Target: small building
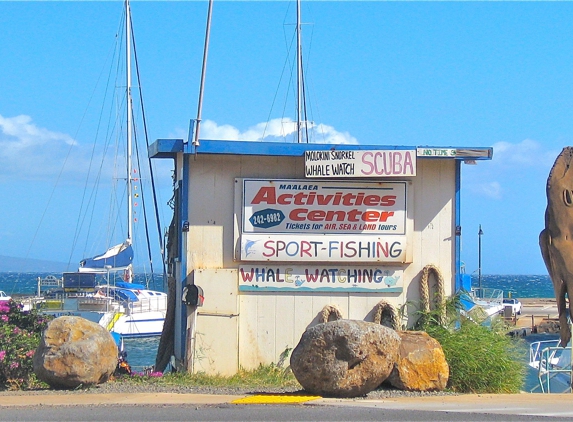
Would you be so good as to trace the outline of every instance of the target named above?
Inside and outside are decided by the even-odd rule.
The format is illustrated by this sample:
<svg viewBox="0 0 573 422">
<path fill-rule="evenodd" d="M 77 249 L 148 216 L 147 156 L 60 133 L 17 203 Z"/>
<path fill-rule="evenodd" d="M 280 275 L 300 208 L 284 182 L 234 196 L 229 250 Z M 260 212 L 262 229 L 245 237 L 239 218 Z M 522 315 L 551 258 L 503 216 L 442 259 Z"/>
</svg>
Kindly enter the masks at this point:
<svg viewBox="0 0 573 422">
<path fill-rule="evenodd" d="M 419 303 L 421 284 L 426 283 L 432 298 L 439 289 L 446 297 L 455 292 L 460 280 L 460 180 L 462 163 L 492 159 L 492 148 L 418 147 L 227 141 L 202 141 L 196 146 L 179 139 L 159 139 L 150 148 L 151 158 L 173 158 L 175 165 L 175 210 L 168 241 L 169 269 L 176 295 L 173 346 L 177 364 L 190 371 L 233 374 L 240 368 L 251 368 L 279 361 L 281 356 L 296 346 L 305 329 L 328 318 L 331 312 L 348 319 L 374 321 L 382 303 L 396 310 L 400 326 L 412 326 L 416 319 L 416 308 L 408 305 Z M 437 269 L 437 273 L 428 281 L 427 266 Z"/>
</svg>

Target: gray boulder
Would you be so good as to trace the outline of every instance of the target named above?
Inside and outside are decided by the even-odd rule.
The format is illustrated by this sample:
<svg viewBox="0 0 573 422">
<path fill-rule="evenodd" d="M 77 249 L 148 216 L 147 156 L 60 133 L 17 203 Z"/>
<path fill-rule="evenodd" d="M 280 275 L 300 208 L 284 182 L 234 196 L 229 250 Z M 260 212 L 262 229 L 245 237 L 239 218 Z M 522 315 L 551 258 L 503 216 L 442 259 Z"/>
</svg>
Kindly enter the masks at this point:
<svg viewBox="0 0 573 422">
<path fill-rule="evenodd" d="M 315 395 L 338 397 L 352 397 L 363 396 L 377 387 L 388 377 L 398 356 L 400 338 L 396 332 L 390 328 L 369 322 L 350 320 L 339 320 L 319 324 L 306 329 L 291 356 L 290 363 L 293 374 L 306 391 Z"/>
<path fill-rule="evenodd" d="M 106 382 L 116 369 L 118 358 L 118 350 L 112 336 L 104 327 L 80 317 L 67 316 L 57 318 L 50 322 L 43 334 L 33 359 L 34 371 L 39 379 L 56 388 L 75 388 L 81 385 L 86 386 L 100 384 Z"/>
</svg>

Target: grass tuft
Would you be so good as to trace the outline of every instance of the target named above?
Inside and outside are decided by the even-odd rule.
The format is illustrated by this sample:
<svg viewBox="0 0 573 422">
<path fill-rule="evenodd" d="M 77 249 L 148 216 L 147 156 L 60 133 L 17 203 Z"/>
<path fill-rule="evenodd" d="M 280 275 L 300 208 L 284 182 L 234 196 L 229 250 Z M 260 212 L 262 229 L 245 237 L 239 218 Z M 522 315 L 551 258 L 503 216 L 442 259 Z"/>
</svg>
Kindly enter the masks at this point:
<svg viewBox="0 0 573 422">
<path fill-rule="evenodd" d="M 116 377 L 115 382 L 141 383 L 148 384 L 152 383 L 167 386 L 208 387 L 245 388 L 289 388 L 291 387 L 300 388 L 300 384 L 296 380 L 289 368 L 282 368 L 273 363 L 269 365 L 261 365 L 253 370 L 248 370 L 242 369 L 236 374 L 232 376 L 210 375 L 203 373 L 188 374 L 183 372 L 169 373 L 159 377 L 146 375 L 126 376 Z"/>
<path fill-rule="evenodd" d="M 526 373 L 526 366 L 523 353 L 522 340 L 517 340 L 507 336 L 507 328 L 502 321 L 496 320 L 488 327 L 466 318 L 460 318 L 458 313 L 451 312 L 452 305 L 458 307 L 458 298 L 453 297 L 446 305 L 449 309 L 447 313 L 450 317 L 446 323 L 442 325 L 436 323 L 436 318 L 431 315 L 424 317 L 424 324 L 420 327 L 441 344 L 450 369 L 448 388 L 452 391 L 460 393 L 518 393 L 523 385 Z M 452 317 L 457 314 L 456 318 Z"/>
</svg>

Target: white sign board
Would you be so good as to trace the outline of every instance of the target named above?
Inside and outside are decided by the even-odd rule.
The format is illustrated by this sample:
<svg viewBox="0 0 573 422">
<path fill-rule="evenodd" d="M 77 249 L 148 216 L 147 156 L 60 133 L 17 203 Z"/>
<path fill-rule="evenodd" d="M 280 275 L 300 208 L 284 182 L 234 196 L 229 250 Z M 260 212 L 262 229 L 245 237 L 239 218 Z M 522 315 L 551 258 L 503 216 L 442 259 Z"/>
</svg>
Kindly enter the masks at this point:
<svg viewBox="0 0 573 422">
<path fill-rule="evenodd" d="M 387 262 L 402 263 L 406 262 L 406 236 L 345 235 L 277 235 L 243 234 L 241 238 L 240 260 L 245 261 L 272 261 L 295 262 L 313 261 L 318 262 L 333 261 L 349 263 L 356 262 Z"/>
<path fill-rule="evenodd" d="M 416 150 L 395 150 L 339 150 L 305 151 L 305 176 L 309 178 L 342 178 L 347 177 L 351 178 L 364 177 L 410 177 L 416 175 Z"/>
<path fill-rule="evenodd" d="M 342 290 L 357 291 L 401 292 L 403 287 L 403 271 L 391 268 L 381 267 L 347 265 L 334 267 L 330 266 L 303 265 L 289 266 L 282 265 L 276 266 L 265 266 L 243 265 L 239 267 L 239 291 L 277 291 L 281 290 L 314 291 Z"/>
<path fill-rule="evenodd" d="M 309 182 L 305 180 L 288 179 L 284 180 L 258 180 L 244 179 L 243 187 L 242 233 L 275 233 L 290 234 L 299 233 L 308 234 L 312 233 L 329 234 L 405 234 L 406 216 L 406 182 L 387 182 L 383 183 L 367 182 Z"/>
<path fill-rule="evenodd" d="M 242 195 L 240 223 L 240 237 L 237 241 L 237 258 L 242 261 L 319 262 L 331 262 L 352 263 L 356 262 L 387 263 L 408 263 L 407 242 L 407 182 L 343 182 L 339 181 L 311 182 L 293 179 L 262 180 L 258 179 L 243 179 L 242 184 Z"/>
<path fill-rule="evenodd" d="M 454 148 L 441 148 L 425 147 L 417 148 L 417 157 L 447 158 L 456 157 L 457 155 L 457 150 Z"/>
</svg>

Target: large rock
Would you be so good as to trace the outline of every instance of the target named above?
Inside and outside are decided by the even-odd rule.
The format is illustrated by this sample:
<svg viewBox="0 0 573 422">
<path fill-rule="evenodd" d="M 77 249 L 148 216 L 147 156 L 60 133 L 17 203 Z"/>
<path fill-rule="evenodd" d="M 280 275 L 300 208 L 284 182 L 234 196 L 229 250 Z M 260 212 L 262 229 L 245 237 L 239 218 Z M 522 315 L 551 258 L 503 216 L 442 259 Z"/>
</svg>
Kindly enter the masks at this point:
<svg viewBox="0 0 573 422">
<path fill-rule="evenodd" d="M 396 332 L 390 328 L 369 322 L 349 320 L 338 320 L 315 325 L 304 332 L 299 343 L 293 351 L 290 361 L 292 371 L 299 382 L 309 393 L 325 396 L 344 397 L 353 397 L 365 395 L 380 385 L 389 375 L 398 356 L 400 338 Z"/>
<path fill-rule="evenodd" d="M 117 365 L 118 359 L 118 349 L 111 335 L 104 327 L 80 317 L 66 316 L 57 318 L 50 322 L 43 334 L 33 359 L 34 371 L 39 379 L 56 388 L 75 388 L 81 385 L 88 386 L 106 382 L 113 373 Z"/>
<path fill-rule="evenodd" d="M 411 391 L 441 391 L 445 389 L 449 378 L 449 368 L 442 348 L 438 341 L 431 337 L 426 332 L 412 331 L 403 331 L 397 333 L 401 338 L 401 343 L 399 349 L 399 356 L 395 364 L 392 372 L 387 380 L 391 385 L 399 389 Z"/>
</svg>

